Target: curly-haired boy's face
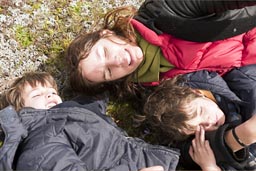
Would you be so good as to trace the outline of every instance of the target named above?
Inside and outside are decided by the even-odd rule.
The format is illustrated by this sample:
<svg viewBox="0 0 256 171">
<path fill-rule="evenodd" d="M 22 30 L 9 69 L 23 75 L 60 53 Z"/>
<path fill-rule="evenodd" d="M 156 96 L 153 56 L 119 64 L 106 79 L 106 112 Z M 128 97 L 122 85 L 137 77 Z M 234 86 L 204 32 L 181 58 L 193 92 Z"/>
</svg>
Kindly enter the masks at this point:
<svg viewBox="0 0 256 171">
<path fill-rule="evenodd" d="M 224 124 L 225 120 L 225 115 L 215 102 L 208 98 L 204 97 L 199 97 L 189 103 L 190 108 L 193 108 L 193 112 L 196 112 L 196 114 L 194 118 L 186 122 L 187 124 L 196 128 L 196 127 L 200 125 L 201 126 L 207 131 L 210 131 L 218 129 L 218 127 L 219 127 Z M 196 132 L 189 130 L 185 130 L 184 132 L 187 134 L 193 134 Z"/>
<path fill-rule="evenodd" d="M 22 97 L 24 101 L 24 107 L 32 107 L 36 109 L 48 109 L 62 102 L 62 101 L 56 90 L 49 84 L 44 85 L 46 86 L 41 86 L 43 85 L 39 83 L 34 87 L 33 88 L 30 84 L 26 84 L 22 93 Z"/>
</svg>

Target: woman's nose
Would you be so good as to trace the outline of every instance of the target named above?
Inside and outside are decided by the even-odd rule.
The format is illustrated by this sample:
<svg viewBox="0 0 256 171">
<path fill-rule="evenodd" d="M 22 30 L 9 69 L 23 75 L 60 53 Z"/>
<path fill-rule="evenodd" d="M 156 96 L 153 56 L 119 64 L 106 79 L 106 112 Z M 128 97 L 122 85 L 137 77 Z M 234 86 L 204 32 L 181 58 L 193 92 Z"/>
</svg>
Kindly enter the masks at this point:
<svg viewBox="0 0 256 171">
<path fill-rule="evenodd" d="M 113 57 L 109 58 L 106 62 L 107 66 L 109 67 L 114 66 L 118 66 L 119 64 L 119 62 L 114 58 L 116 57 Z"/>
<path fill-rule="evenodd" d="M 117 56 L 115 56 L 111 57 L 110 59 L 108 59 L 106 63 L 107 63 L 107 66 L 111 66 L 118 67 L 124 65 L 126 61 L 122 58 Z"/>
</svg>

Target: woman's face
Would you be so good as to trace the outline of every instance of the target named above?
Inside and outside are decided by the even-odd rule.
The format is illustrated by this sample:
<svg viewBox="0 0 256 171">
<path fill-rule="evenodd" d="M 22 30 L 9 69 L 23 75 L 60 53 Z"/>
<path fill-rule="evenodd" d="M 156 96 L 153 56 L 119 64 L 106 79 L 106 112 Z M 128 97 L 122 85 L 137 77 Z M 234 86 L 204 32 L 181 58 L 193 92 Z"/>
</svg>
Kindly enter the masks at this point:
<svg viewBox="0 0 256 171">
<path fill-rule="evenodd" d="M 196 112 L 196 116 L 192 119 L 186 122 L 189 125 L 196 127 L 200 125 L 201 126 L 207 131 L 212 131 L 218 129 L 218 127 L 219 127 L 224 124 L 225 120 L 225 116 L 221 109 L 220 109 L 216 103 L 208 98 L 204 97 L 199 97 L 189 103 L 190 106 L 195 107 Z M 196 132 L 187 130 L 185 131 L 183 131 L 187 134 L 193 134 Z"/>
<path fill-rule="evenodd" d="M 141 63 L 143 59 L 143 54 L 141 48 L 135 45 L 130 44 L 125 41 L 114 35 L 111 35 L 105 38 L 101 38 L 92 48 L 87 58 L 80 60 L 79 66 L 82 72 L 83 77 L 90 81 L 95 82 L 102 82 L 116 80 L 123 77 L 128 75 L 135 71 Z"/>
</svg>

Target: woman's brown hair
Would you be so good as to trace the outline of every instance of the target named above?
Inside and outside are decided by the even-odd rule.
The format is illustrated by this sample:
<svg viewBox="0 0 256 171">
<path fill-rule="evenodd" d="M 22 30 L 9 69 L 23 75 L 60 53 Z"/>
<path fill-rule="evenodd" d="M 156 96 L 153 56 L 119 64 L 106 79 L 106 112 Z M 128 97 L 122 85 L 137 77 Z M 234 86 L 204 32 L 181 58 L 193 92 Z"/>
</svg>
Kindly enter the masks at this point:
<svg viewBox="0 0 256 171">
<path fill-rule="evenodd" d="M 82 76 L 81 70 L 79 67 L 79 62 L 83 59 L 87 58 L 92 48 L 99 39 L 109 36 L 109 34 L 105 35 L 102 34 L 102 31 L 106 29 L 112 31 L 116 35 L 130 43 L 136 44 L 136 35 L 133 28 L 130 23 L 131 18 L 135 15 L 136 11 L 135 7 L 129 6 L 117 8 L 108 12 L 105 16 L 103 22 L 103 26 L 99 30 L 88 33 L 81 32 L 70 44 L 66 51 L 66 59 L 68 63 L 69 77 L 70 85 L 72 89 L 76 92 L 80 93 L 84 93 L 88 95 L 95 95 L 103 92 L 109 90 L 113 96 L 114 95 L 121 96 L 122 92 L 127 92 L 131 93 L 134 89 L 134 85 L 130 81 L 132 76 L 130 75 L 120 79 L 113 81 L 97 83 L 88 80 Z"/>
</svg>

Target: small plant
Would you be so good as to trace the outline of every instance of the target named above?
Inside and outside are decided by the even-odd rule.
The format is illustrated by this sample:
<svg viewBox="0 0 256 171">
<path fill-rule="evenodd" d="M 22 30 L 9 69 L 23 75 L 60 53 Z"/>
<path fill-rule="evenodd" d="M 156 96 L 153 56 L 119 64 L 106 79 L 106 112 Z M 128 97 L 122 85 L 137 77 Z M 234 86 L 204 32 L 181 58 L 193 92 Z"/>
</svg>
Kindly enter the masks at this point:
<svg viewBox="0 0 256 171">
<path fill-rule="evenodd" d="M 12 66 L 20 72 L 14 73 L 8 72 L 10 76 L 16 77 L 24 71 L 26 70 L 33 69 L 32 64 L 38 62 L 42 62 L 35 70 L 42 70 L 50 72 L 55 77 L 60 88 L 61 89 L 65 87 L 67 76 L 65 72 L 65 67 L 63 62 L 65 50 L 69 44 L 76 36 L 80 32 L 93 30 L 94 26 L 96 26 L 107 10 L 116 7 L 126 5 L 138 5 L 144 0 L 88 0 L 74 0 L 70 1 L 60 0 L 30 0 L 15 2 L 17 1 L 2 0 L 0 3 L 0 14 L 4 15 L 8 18 L 3 25 L 0 21 L 0 33 L 4 34 L 18 42 L 14 50 L 14 51 L 18 49 L 25 54 L 21 55 L 18 55 L 20 59 L 15 59 Z M 131 135 L 136 135 L 140 136 L 139 130 L 133 128 L 133 116 L 139 112 L 135 110 L 129 101 L 125 102 L 117 102 L 112 99 L 108 107 L 108 114 L 113 117 L 117 124 L 124 129 Z M 39 61 L 38 56 L 44 56 L 44 60 Z M 2 75 L 7 71 L 0 71 Z M 32 54 L 27 54 L 29 52 Z"/>
<path fill-rule="evenodd" d="M 25 27 L 20 25 L 16 25 L 14 28 L 15 35 L 16 39 L 21 45 L 24 49 L 25 48 L 29 46 L 33 43 L 32 36 L 30 32 L 28 27 Z"/>
</svg>

